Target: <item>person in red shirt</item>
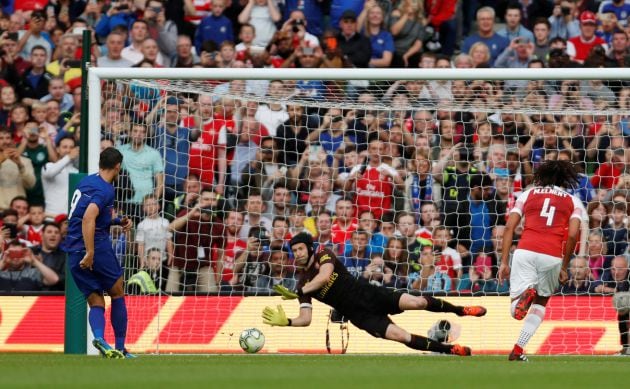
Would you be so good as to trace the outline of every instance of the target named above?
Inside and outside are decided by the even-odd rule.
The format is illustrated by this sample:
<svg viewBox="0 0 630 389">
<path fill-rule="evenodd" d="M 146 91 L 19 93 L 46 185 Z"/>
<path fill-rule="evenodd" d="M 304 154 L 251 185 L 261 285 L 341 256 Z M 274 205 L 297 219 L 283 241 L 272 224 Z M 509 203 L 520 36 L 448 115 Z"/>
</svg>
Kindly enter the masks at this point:
<svg viewBox="0 0 630 389">
<path fill-rule="evenodd" d="M 595 189 L 604 189 L 609 190 L 614 188 L 617 184 L 620 176 L 626 169 L 626 160 L 627 162 L 626 152 L 624 149 L 617 149 L 612 152 L 610 161 L 599 166 L 594 173 L 591 179 L 591 183 Z M 630 157 L 630 153 L 627 153 L 629 157 Z"/>
<path fill-rule="evenodd" d="M 358 223 L 354 215 L 354 207 L 351 200 L 348 198 L 341 198 L 336 201 L 335 210 L 336 217 L 331 227 L 332 243 L 337 245 L 338 249 L 338 253 L 343 253 L 345 249 L 344 245 L 346 241 L 350 240 L 352 233 L 358 228 Z"/>
<path fill-rule="evenodd" d="M 597 19 L 595 14 L 590 11 L 583 11 L 580 16 L 580 35 L 569 39 L 567 42 L 567 46 L 566 51 L 572 60 L 576 62 L 583 63 L 593 47 L 600 45 L 607 49 L 607 43 L 601 38 L 596 36 L 595 32 L 597 28 Z"/>
<path fill-rule="evenodd" d="M 213 117 L 215 110 L 212 101 L 212 97 L 208 95 L 199 95 L 199 102 L 200 107 L 199 111 L 202 121 L 201 126 L 202 130 L 197 141 L 191 143 L 190 148 L 189 173 L 199 176 L 203 186 L 213 186 L 214 191 L 221 195 L 223 194 L 227 162 L 226 148 L 228 123 L 225 119 Z"/>
<path fill-rule="evenodd" d="M 224 237 L 224 243 L 223 248 L 219 250 L 217 272 L 222 291 L 231 291 L 234 286 L 238 283 L 238 274 L 242 269 L 245 263 L 236 261 L 247 247 L 247 242 L 239 238 L 241 229 L 243 225 L 244 218 L 243 214 L 235 210 L 228 212 L 225 222 Z"/>
<path fill-rule="evenodd" d="M 369 142 L 368 149 L 369 158 L 367 166 L 363 165 L 357 165 L 351 171 L 344 186 L 344 190 L 348 192 L 352 191 L 356 191 L 355 202 L 358 213 L 368 210 L 372 212 L 377 220 L 386 212 L 392 210 L 392 195 L 395 186 L 401 189 L 404 187 L 404 181 L 395 169 L 388 165 L 382 162 L 382 158 L 385 154 L 385 145 L 379 138 L 374 138 Z"/>
<path fill-rule="evenodd" d="M 520 335 L 509 357 L 510 361 L 528 361 L 522 350 L 534 334 L 544 319 L 547 302 L 559 285 L 568 282 L 567 267 L 575 249 L 582 219 L 586 213 L 580 200 L 562 189 L 574 187 L 578 184 L 578 174 L 570 161 L 548 160 L 539 166 L 534 175 L 535 186 L 527 190 L 518 198 L 514 207 L 511 211 L 504 233 L 499 274 L 499 281 L 510 279 L 511 314 L 516 320 L 525 320 Z M 512 259 L 512 273 L 508 260 L 515 229 L 520 225 L 522 217 L 525 220 L 521 237 Z"/>
</svg>

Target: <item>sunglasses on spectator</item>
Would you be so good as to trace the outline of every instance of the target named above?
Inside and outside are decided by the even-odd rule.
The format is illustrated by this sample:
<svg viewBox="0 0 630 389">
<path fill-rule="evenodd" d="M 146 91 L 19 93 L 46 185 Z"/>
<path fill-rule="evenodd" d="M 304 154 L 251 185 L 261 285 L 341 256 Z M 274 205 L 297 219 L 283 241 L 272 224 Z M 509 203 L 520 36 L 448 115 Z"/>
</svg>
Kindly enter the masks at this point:
<svg viewBox="0 0 630 389">
<path fill-rule="evenodd" d="M 273 149 L 271 148 L 261 148 L 261 152 L 265 154 L 268 154 L 273 153 Z"/>
</svg>

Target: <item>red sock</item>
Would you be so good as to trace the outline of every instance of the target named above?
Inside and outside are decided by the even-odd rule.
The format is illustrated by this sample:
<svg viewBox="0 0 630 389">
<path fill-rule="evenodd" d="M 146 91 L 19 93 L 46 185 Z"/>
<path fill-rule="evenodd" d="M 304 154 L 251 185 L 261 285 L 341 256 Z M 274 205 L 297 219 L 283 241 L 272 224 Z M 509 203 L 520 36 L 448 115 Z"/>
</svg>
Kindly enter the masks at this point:
<svg viewBox="0 0 630 389">
<path fill-rule="evenodd" d="M 515 344 L 513 349 L 513 353 L 519 355 L 523 354 L 523 348 L 520 346 L 516 344 Z"/>
</svg>

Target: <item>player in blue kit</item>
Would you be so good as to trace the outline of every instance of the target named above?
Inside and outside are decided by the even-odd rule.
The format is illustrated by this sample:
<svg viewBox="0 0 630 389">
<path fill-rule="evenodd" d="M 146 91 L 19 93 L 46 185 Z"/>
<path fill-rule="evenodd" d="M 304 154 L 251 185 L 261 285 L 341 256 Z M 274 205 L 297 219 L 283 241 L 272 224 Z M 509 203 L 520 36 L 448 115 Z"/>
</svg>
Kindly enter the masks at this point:
<svg viewBox="0 0 630 389">
<path fill-rule="evenodd" d="M 68 232 L 66 240 L 66 249 L 68 253 L 71 273 L 78 287 L 86 297 L 90 307 L 89 321 L 94 337 L 93 344 L 105 358 L 134 358 L 125 348 L 125 340 L 127 328 L 127 309 L 125 304 L 123 282 L 123 270 L 113 251 L 110 233 L 110 225 L 121 225 L 126 232 L 133 224 L 128 218 L 112 219 L 115 191 L 112 183 L 120 173 L 123 156 L 117 149 L 111 147 L 104 150 L 100 155 L 99 172 L 82 179 L 73 194 L 70 207 Z M 111 321 L 115 336 L 115 349 L 104 340 L 105 314 L 104 290 L 111 297 Z"/>
</svg>

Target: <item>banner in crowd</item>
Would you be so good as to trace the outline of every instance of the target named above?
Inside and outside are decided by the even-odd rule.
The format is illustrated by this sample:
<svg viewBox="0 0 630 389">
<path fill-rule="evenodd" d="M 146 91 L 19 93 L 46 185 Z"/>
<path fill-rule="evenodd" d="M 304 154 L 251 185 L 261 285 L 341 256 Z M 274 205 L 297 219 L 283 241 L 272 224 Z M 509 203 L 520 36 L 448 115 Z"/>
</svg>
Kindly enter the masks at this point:
<svg viewBox="0 0 630 389">
<path fill-rule="evenodd" d="M 267 338 L 263 353 L 326 353 L 325 340 L 326 327 L 330 332 L 332 352 L 339 353 L 341 348 L 341 331 L 339 323 L 328 323 L 329 308 L 316 302 L 313 309 L 313 321 L 311 326 L 303 328 L 271 327 L 263 324 L 260 314 L 264 307 L 282 304 L 289 317 L 297 316 L 298 304 L 294 301 L 283 301 L 278 297 L 209 297 L 127 296 L 129 312 L 128 348 L 134 352 L 167 353 L 241 353 L 238 343 L 238 335 L 243 329 L 253 327 L 261 329 Z M 555 296 L 550 301 L 545 320 L 525 351 L 531 354 L 612 354 L 620 349 L 616 313 L 611 304 L 611 297 Z M 508 354 L 518 336 L 523 323 L 510 318 L 508 297 L 448 297 L 448 301 L 459 305 L 480 304 L 488 307 L 488 314 L 482 318 L 458 317 L 452 314 L 411 311 L 391 317 L 394 322 L 413 333 L 425 335 L 432 324 L 441 319 L 446 319 L 461 327 L 461 334 L 456 343 L 468 345 L 478 354 Z M 22 297 L 0 297 L 0 352 L 62 352 L 64 340 L 64 296 Z M 348 353 L 409 353 L 414 351 L 396 343 L 374 338 L 350 324 Z M 107 323 L 106 338 L 113 341 L 113 332 Z M 106 315 L 109 321 L 109 306 Z"/>
</svg>

